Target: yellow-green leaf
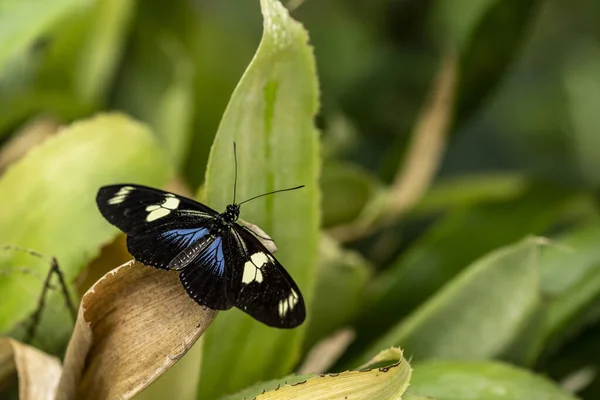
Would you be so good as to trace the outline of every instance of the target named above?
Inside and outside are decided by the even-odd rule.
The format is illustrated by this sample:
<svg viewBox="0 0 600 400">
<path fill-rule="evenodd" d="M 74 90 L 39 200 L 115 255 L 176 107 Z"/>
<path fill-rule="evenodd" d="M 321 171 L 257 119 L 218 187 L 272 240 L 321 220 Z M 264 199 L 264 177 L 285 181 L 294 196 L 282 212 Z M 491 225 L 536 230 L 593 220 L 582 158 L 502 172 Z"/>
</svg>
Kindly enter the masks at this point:
<svg viewBox="0 0 600 400">
<path fill-rule="evenodd" d="M 52 0 L 46 1 L 24 0 L 5 0 L 0 3 L 0 80 L 15 57 L 23 56 L 25 52 L 35 41 L 52 29 L 66 16 L 72 13 L 83 4 L 84 0 Z"/>
<path fill-rule="evenodd" d="M 412 370 L 410 364 L 403 358 L 401 349 L 392 348 L 380 352 L 360 369 L 333 374 L 323 374 L 310 377 L 290 376 L 280 380 L 261 383 L 222 400 L 246 399 L 267 400 L 327 400 L 342 399 L 365 400 L 400 400 L 410 381 Z"/>
</svg>

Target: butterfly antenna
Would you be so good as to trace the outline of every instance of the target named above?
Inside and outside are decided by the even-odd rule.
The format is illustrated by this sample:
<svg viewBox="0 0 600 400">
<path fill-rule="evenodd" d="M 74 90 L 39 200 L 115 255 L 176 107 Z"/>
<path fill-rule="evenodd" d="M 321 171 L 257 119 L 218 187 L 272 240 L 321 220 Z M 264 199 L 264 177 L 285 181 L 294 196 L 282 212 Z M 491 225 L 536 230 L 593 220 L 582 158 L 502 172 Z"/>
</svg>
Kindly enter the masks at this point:
<svg viewBox="0 0 600 400">
<path fill-rule="evenodd" d="M 256 196 L 246 200 L 238 204 L 240 205 L 255 199 L 265 196 L 281 192 L 290 191 L 302 188 L 306 185 L 301 185 L 299 186 L 290 188 L 282 189 L 277 190 L 259 195 Z"/>
<path fill-rule="evenodd" d="M 233 196 L 233 200 L 232 204 L 235 204 L 236 197 L 237 177 L 237 160 L 236 147 L 236 143 L 234 140 L 233 144 L 234 156 L 235 170 L 234 185 Z"/>
</svg>

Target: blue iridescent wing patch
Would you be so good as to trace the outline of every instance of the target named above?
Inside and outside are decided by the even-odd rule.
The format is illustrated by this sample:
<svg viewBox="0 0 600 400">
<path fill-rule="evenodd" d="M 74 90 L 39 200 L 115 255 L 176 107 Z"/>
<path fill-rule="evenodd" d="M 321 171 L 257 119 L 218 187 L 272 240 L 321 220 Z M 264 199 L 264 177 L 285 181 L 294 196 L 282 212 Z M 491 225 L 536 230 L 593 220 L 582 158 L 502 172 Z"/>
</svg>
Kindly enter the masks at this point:
<svg viewBox="0 0 600 400">
<path fill-rule="evenodd" d="M 231 308 L 234 304 L 230 297 L 228 284 L 230 281 L 230 277 L 225 268 L 225 259 L 223 249 L 223 240 L 221 236 L 209 236 L 206 240 L 202 240 L 196 243 L 193 247 L 200 249 L 192 251 L 197 255 L 181 270 L 180 279 L 189 296 L 200 304 L 215 309 L 223 310 Z"/>
</svg>

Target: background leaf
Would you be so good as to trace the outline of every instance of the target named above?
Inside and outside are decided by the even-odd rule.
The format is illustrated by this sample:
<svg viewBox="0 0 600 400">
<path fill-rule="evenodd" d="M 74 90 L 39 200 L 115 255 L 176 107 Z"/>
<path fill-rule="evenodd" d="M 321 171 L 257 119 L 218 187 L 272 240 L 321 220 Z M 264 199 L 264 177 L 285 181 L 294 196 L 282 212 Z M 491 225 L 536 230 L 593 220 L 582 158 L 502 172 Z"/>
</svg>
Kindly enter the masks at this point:
<svg viewBox="0 0 600 400">
<path fill-rule="evenodd" d="M 16 58 L 25 56 L 25 53 L 32 44 L 44 34 L 56 27 L 57 23 L 74 11 L 85 2 L 81 0 L 55 0 L 40 2 L 33 0 L 20 1 L 16 0 L 5 0 L 0 5 L 0 60 L 0 81 L 2 81 L 5 74 L 10 65 Z"/>
<path fill-rule="evenodd" d="M 495 251 L 472 264 L 401 323 L 376 342 L 373 348 L 380 348 L 400 344 L 417 360 L 432 358 L 459 359 L 478 359 L 491 358 L 500 354 L 507 344 L 511 342 L 540 302 L 539 272 L 539 240 L 529 238 L 519 243 Z M 506 301 L 506 294 L 510 294 L 511 302 Z"/>
<path fill-rule="evenodd" d="M 104 115 L 73 124 L 31 151 L 0 176 L 0 193 L 10 193 L 10 196 L 0 196 L 0 227 L 0 243 L 15 245 L 34 250 L 48 257 L 56 256 L 68 283 L 72 284 L 81 271 L 98 253 L 100 247 L 114 237 L 117 230 L 105 222 L 98 212 L 95 202 L 95 194 L 100 186 L 111 183 L 129 181 L 157 186 L 163 185 L 171 174 L 171 169 L 159 147 L 146 127 L 121 115 Z M 0 275 L 0 291 L 11 298 L 18 298 L 19 302 L 3 302 L 0 306 L 0 331 L 7 332 L 34 310 L 43 281 L 38 276 L 44 276 L 49 267 L 47 262 L 18 251 L 1 251 L 0 256 L 0 268 L 26 267 L 38 273 Z M 62 340 L 71 327 L 66 319 L 57 319 L 50 330 L 43 330 L 47 346 L 54 346 Z M 57 295 L 52 302 L 60 309 L 65 301 Z"/>
<path fill-rule="evenodd" d="M 308 325 L 303 347 L 308 350 L 317 343 L 318 339 L 327 337 L 350 322 L 360 308 L 371 271 L 370 266 L 359 254 L 349 251 L 345 251 L 332 239 L 323 234 L 319 248 L 319 262 L 315 287 L 313 304 L 308 308 L 311 318 L 307 321 Z"/>
<path fill-rule="evenodd" d="M 192 43 L 198 32 L 197 16 L 192 4 L 185 1 L 176 1 L 165 9 L 161 1 L 145 1 L 133 22 L 134 27 L 128 49 L 130 56 L 117 82 L 118 90 L 115 96 L 115 103 L 135 117 L 149 122 L 165 147 L 174 165 L 179 169 L 186 160 L 191 144 L 195 106 L 195 68 Z M 162 29 L 156 29 L 156 21 L 161 21 Z"/>
<path fill-rule="evenodd" d="M 485 399 L 489 400 L 502 399 L 559 400 L 574 400 L 574 397 L 560 390 L 556 385 L 541 377 L 524 370 L 498 363 L 474 362 L 454 362 L 433 361 L 415 364 L 409 392 L 416 394 L 433 398 L 437 400 L 448 400 L 462 398 Z"/>
<path fill-rule="evenodd" d="M 572 194 L 564 189 L 534 184 L 510 202 L 493 202 L 470 207 L 453 209 L 441 219 L 425 234 L 409 247 L 391 267 L 377 278 L 372 287 L 372 296 L 368 301 L 359 324 L 359 328 L 365 342 L 383 331 L 394 321 L 383 317 L 389 312 L 399 317 L 404 316 L 436 291 L 477 258 L 499 246 L 511 243 L 530 233 L 540 234 L 553 224 L 572 198 Z"/>
</svg>

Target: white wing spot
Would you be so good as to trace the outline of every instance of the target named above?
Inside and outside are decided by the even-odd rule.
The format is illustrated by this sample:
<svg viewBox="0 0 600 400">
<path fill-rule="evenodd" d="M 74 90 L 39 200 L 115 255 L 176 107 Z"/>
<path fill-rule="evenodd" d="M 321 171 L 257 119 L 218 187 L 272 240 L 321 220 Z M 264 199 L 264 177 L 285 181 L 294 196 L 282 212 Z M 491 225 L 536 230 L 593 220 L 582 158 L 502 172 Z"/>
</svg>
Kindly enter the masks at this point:
<svg viewBox="0 0 600 400">
<path fill-rule="evenodd" d="M 120 189 L 112 198 L 108 200 L 108 204 L 113 205 L 119 204 L 123 202 L 131 191 L 135 189 L 134 187 L 130 186 L 125 186 L 120 188 Z"/>
<path fill-rule="evenodd" d="M 260 252 L 252 255 L 249 260 L 244 264 L 244 268 L 242 280 L 242 283 L 248 284 L 254 281 L 260 284 L 263 280 L 263 275 L 261 269 L 265 264 L 269 262 L 268 256 L 264 252 Z"/>
<path fill-rule="evenodd" d="M 162 207 L 172 210 L 175 210 L 179 206 L 180 200 L 177 198 L 173 196 L 171 197 L 167 197 L 163 204 L 162 203 Z"/>
<path fill-rule="evenodd" d="M 279 301 L 278 310 L 280 317 L 285 317 L 288 312 L 292 310 L 298 302 L 299 301 L 299 297 L 297 293 L 296 293 L 294 289 L 292 289 L 290 295 L 285 299 Z"/>
<path fill-rule="evenodd" d="M 155 205 L 151 205 L 146 207 L 146 211 L 149 213 L 146 219 L 147 223 L 163 217 L 169 214 L 173 210 L 177 209 L 181 201 L 172 194 L 167 194 L 164 200 L 161 204 Z"/>
</svg>

